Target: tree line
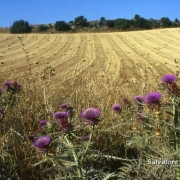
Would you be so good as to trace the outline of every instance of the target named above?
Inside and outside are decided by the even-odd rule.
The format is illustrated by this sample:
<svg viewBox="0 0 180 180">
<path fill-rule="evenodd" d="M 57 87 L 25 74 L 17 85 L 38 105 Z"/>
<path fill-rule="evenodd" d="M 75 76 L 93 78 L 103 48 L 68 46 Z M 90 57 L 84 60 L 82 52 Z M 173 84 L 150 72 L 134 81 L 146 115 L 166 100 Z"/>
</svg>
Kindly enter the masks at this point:
<svg viewBox="0 0 180 180">
<path fill-rule="evenodd" d="M 164 27 L 162 28 L 171 27 L 178 27 L 180 26 L 180 22 L 177 18 L 173 21 L 171 21 L 168 17 L 164 17 L 159 20 L 156 20 L 152 18 L 148 19 L 146 19 L 137 14 L 136 14 L 133 19 L 117 18 L 119 19 L 111 20 L 106 20 L 105 17 L 101 17 L 99 20 L 95 21 L 87 21 L 87 19 L 83 16 L 79 16 L 74 19 L 74 21 L 70 21 L 67 23 L 64 21 L 56 21 L 55 26 L 55 30 L 60 31 L 71 31 L 76 29 L 77 28 L 92 28 L 101 29 L 102 27 L 106 27 L 110 29 L 128 30 L 132 30 L 137 29 L 135 30 L 142 29 L 150 29 Z M 28 33 L 32 31 L 33 26 L 29 25 L 28 21 L 20 20 L 19 21 L 15 21 L 11 27 L 10 28 L 10 32 L 13 33 Z M 40 32 L 45 31 L 53 27 L 50 23 L 49 25 L 39 25 L 38 27 L 38 31 Z"/>
</svg>

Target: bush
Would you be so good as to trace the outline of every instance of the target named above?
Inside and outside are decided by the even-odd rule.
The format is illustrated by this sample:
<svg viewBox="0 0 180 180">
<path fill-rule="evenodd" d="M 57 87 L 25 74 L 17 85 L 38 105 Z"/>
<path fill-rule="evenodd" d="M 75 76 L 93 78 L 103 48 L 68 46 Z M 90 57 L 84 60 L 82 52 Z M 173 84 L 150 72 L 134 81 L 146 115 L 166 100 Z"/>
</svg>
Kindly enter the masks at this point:
<svg viewBox="0 0 180 180">
<path fill-rule="evenodd" d="M 88 20 L 83 16 L 78 16 L 78 17 L 74 19 L 75 26 L 76 25 L 79 27 L 86 27 L 90 24 L 86 21 Z"/>
<path fill-rule="evenodd" d="M 32 28 L 33 27 L 30 27 L 28 22 L 23 20 L 18 20 L 20 21 L 15 21 L 11 27 L 10 30 L 11 33 L 27 33 L 31 32 Z"/>
<path fill-rule="evenodd" d="M 107 27 L 112 28 L 114 27 L 114 21 L 112 20 L 107 20 L 106 23 Z"/>
<path fill-rule="evenodd" d="M 164 18 L 161 18 L 160 22 L 161 20 L 161 26 L 166 28 L 167 27 L 171 27 L 172 25 L 172 24 L 171 20 L 167 17 L 162 17 Z"/>
<path fill-rule="evenodd" d="M 67 31 L 71 29 L 69 25 L 66 23 L 64 22 L 66 21 L 56 21 L 55 25 L 55 29 L 59 31 Z"/>
<path fill-rule="evenodd" d="M 145 19 L 140 17 L 140 18 L 136 19 L 135 18 L 134 27 L 142 29 L 151 29 L 152 27 L 152 23 L 149 21 Z"/>
<path fill-rule="evenodd" d="M 116 19 L 114 25 L 115 28 L 124 30 L 128 28 L 130 28 L 130 21 L 125 19 Z"/>
<path fill-rule="evenodd" d="M 39 33 L 40 32 L 45 31 L 49 29 L 49 27 L 45 25 L 40 25 L 38 28 Z"/>
</svg>

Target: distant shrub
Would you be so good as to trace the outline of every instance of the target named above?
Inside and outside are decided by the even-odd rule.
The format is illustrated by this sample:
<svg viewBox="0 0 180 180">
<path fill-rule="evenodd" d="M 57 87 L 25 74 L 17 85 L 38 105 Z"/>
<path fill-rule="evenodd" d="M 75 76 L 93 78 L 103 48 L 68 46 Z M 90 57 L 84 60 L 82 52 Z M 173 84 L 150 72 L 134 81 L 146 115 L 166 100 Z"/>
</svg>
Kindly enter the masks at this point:
<svg viewBox="0 0 180 180">
<path fill-rule="evenodd" d="M 38 28 L 39 33 L 40 32 L 48 30 L 50 28 L 46 25 L 40 25 Z"/>
<path fill-rule="evenodd" d="M 66 23 L 64 22 L 66 21 L 56 21 L 55 25 L 55 29 L 59 31 L 67 31 L 71 29 L 69 25 Z"/>
<path fill-rule="evenodd" d="M 86 18 L 83 16 L 79 16 L 74 19 L 74 24 L 79 27 L 85 27 L 89 26 L 89 23 L 88 23 Z"/>
<path fill-rule="evenodd" d="M 122 19 L 118 18 L 120 19 L 116 19 L 114 23 L 114 26 L 115 28 L 124 30 L 128 28 L 130 28 L 130 21 L 126 19 Z"/>
<path fill-rule="evenodd" d="M 161 21 L 161 26 L 166 28 L 167 27 L 171 27 L 172 25 L 172 24 L 171 20 L 167 17 L 163 17 L 162 19 L 161 17 L 160 23 Z"/>
<path fill-rule="evenodd" d="M 10 31 L 12 33 L 27 33 L 31 32 L 32 28 L 30 27 L 28 22 L 23 20 L 18 20 L 20 21 L 14 21 L 13 25 L 11 26 Z"/>
<path fill-rule="evenodd" d="M 114 27 L 114 20 L 107 20 L 106 23 L 107 27 L 112 28 Z"/>
</svg>

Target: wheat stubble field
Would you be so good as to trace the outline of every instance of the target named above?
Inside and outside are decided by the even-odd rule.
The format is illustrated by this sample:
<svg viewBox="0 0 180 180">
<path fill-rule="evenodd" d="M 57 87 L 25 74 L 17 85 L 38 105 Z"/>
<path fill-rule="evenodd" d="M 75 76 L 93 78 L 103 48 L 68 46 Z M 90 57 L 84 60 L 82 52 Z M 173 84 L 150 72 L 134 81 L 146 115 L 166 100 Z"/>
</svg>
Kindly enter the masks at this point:
<svg viewBox="0 0 180 180">
<path fill-rule="evenodd" d="M 110 77 L 113 81 L 118 79 L 120 81 L 135 81 L 141 78 L 148 80 L 146 76 L 146 72 L 151 72 L 152 75 L 161 75 L 170 71 L 175 72 L 178 68 L 178 64 L 180 61 L 180 57 L 179 53 L 180 49 L 180 29 L 166 29 L 145 31 L 110 33 L 86 34 L 24 34 L 18 35 L 4 34 L 0 34 L 0 53 L 1 75 L 2 76 L 6 75 L 15 70 L 19 73 L 27 70 L 31 66 L 33 73 L 37 73 L 40 75 L 47 66 L 51 67 L 56 71 L 54 79 L 58 78 L 64 80 L 76 78 L 87 73 L 92 73 L 93 76 L 100 77 L 98 76 Z M 29 64 L 26 62 L 28 58 Z"/>
<path fill-rule="evenodd" d="M 18 35 L 4 34 L 0 34 L 0 61 L 1 77 L 7 77 L 12 73 L 23 75 L 30 67 L 33 74 L 42 80 L 48 68 L 52 77 L 52 81 L 56 82 L 60 80 L 65 82 L 74 80 L 89 74 L 93 77 L 100 78 L 102 82 L 106 82 L 109 80 L 125 86 L 129 83 L 136 83 L 141 81 L 146 82 L 150 81 L 155 76 L 161 76 L 164 74 L 169 72 L 178 73 L 180 60 L 180 29 L 172 28 L 174 29 L 166 29 L 146 31 L 127 32 L 107 33 L 101 33 L 95 34 L 91 33 L 73 34 L 22 34 Z M 143 88 L 145 88 L 145 84 L 142 84 Z M 91 83 L 88 79 L 88 83 Z"/>
</svg>

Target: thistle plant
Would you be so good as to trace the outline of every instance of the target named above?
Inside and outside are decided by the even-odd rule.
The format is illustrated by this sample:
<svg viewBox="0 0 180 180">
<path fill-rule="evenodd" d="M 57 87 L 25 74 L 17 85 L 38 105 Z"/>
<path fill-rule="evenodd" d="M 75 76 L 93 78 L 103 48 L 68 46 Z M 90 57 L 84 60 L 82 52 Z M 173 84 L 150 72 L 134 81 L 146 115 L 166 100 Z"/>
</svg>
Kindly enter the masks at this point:
<svg viewBox="0 0 180 180">
<path fill-rule="evenodd" d="M 163 163 L 162 159 L 165 158 L 180 162 L 179 153 L 179 118 L 178 120 L 179 112 L 179 106 L 180 100 L 179 96 L 180 96 L 179 88 L 176 82 L 177 81 L 177 77 L 171 74 L 166 74 L 168 75 L 163 76 L 160 90 L 165 90 L 168 96 L 168 100 L 163 101 L 163 98 L 165 98 L 165 94 L 156 91 L 148 93 L 144 98 L 140 98 L 140 96 L 135 96 L 134 99 L 137 105 L 137 111 L 135 115 L 135 118 L 139 124 L 135 124 L 137 125 L 133 129 L 136 134 L 134 134 L 133 140 L 129 141 L 128 144 L 135 144 L 139 151 L 139 159 L 136 163 L 142 163 L 144 158 L 146 165 L 149 159 L 156 159 L 160 158 Z M 180 180 L 180 169 L 178 164 L 174 164 L 173 169 L 177 173 L 172 177 Z M 168 175 L 165 175 L 165 171 L 162 171 L 161 175 L 156 176 L 156 178 L 164 179 Z M 154 143 L 157 147 L 155 152 L 153 149 L 153 153 L 158 154 L 154 157 L 152 154 L 151 155 Z M 141 150 L 142 146 L 146 150 L 146 154 Z M 156 133 L 152 136 L 154 129 Z M 162 147 L 164 149 L 163 151 L 158 147 Z M 151 178 L 154 176 L 147 176 L 147 178 Z M 153 137 L 153 141 L 150 141 L 151 137 Z M 172 119 L 168 118 L 172 117 Z M 151 164 L 151 168 L 153 167 Z M 147 164 L 148 169 L 149 168 Z"/>
<path fill-rule="evenodd" d="M 8 109 L 15 105 L 16 101 L 17 94 L 21 91 L 22 87 L 22 85 L 16 82 L 6 81 L 3 83 L 3 87 L 0 88 L 0 123 L 1 123 L 6 114 Z"/>
<path fill-rule="evenodd" d="M 177 77 L 172 74 L 168 74 L 164 76 L 163 75 L 162 82 L 163 88 L 168 92 L 169 96 L 169 101 L 172 107 L 172 111 L 174 126 L 174 142 L 175 150 L 179 155 L 179 132 L 180 134 L 179 129 L 179 109 L 180 97 L 180 93 L 178 85 L 176 84 L 177 78 Z M 177 180 L 180 180 L 180 167 L 178 166 L 177 165 L 176 172 L 176 176 Z M 176 158 L 177 159 L 179 163 L 180 161 L 180 157 L 178 154 Z"/>
<path fill-rule="evenodd" d="M 99 122 L 98 118 L 100 114 L 100 110 L 97 108 L 89 108 L 85 110 L 81 113 L 81 116 L 84 120 L 86 123 L 94 125 L 98 123 Z"/>
<path fill-rule="evenodd" d="M 49 145 L 51 141 L 51 137 L 49 136 L 43 136 L 39 137 L 35 140 L 33 146 L 34 144 L 34 147 L 38 148 L 39 151 L 44 153 L 45 152 L 49 151 L 48 150 Z"/>
<path fill-rule="evenodd" d="M 138 95 L 139 96 L 134 96 L 135 103 L 136 102 L 139 106 L 140 104 L 141 106 L 144 101 L 144 96 Z"/>
<path fill-rule="evenodd" d="M 82 111 L 80 115 L 81 121 L 79 125 L 75 122 L 77 120 L 72 118 L 66 103 L 60 106 L 63 111 L 52 113 L 55 120 L 43 120 L 38 123 L 38 131 L 34 134 L 29 134 L 28 138 L 33 142 L 33 146 L 38 149 L 38 153 L 43 154 L 46 159 L 52 162 L 54 168 L 58 173 L 58 178 L 64 178 L 59 175 L 66 171 L 67 175 L 66 178 L 85 179 L 91 178 L 92 179 L 98 176 L 102 173 L 103 167 L 97 172 L 93 164 L 89 164 L 88 162 L 93 161 L 92 157 L 97 157 L 95 158 L 99 160 L 98 155 L 99 154 L 97 150 L 93 149 L 93 144 L 92 142 L 94 133 L 98 127 L 98 123 L 100 122 L 100 110 L 97 108 L 88 108 Z M 48 126 L 54 127 L 48 132 Z M 112 174 L 108 177 L 113 177 L 114 175 Z"/>
<path fill-rule="evenodd" d="M 121 113 L 122 109 L 121 110 L 121 105 L 119 104 L 115 104 L 112 106 L 112 110 L 117 113 L 119 113 L 117 114 Z"/>
<path fill-rule="evenodd" d="M 30 143 L 25 142 L 22 135 L 22 140 L 23 148 L 27 148 L 30 155 L 26 157 L 26 162 L 30 162 L 27 167 L 31 167 L 37 169 L 42 169 L 45 173 L 51 171 L 51 175 L 57 179 L 114 179 L 136 179 L 171 179 L 175 177 L 178 179 L 180 173 L 178 165 L 172 166 L 156 165 L 148 164 L 148 159 L 161 159 L 165 158 L 179 161 L 179 127 L 178 123 L 180 96 L 177 82 L 177 77 L 171 74 L 162 77 L 161 89 L 155 90 L 144 95 L 143 93 L 132 97 L 125 98 L 121 100 L 117 99 L 111 100 L 107 109 L 103 111 L 103 106 L 95 107 L 88 105 L 91 107 L 83 110 L 79 103 L 82 99 L 77 103 L 76 109 L 69 105 L 67 98 L 60 106 L 56 104 L 57 109 L 50 106 L 52 111 L 36 116 L 31 123 L 34 125 L 24 132 Z M 14 106 L 18 94 L 21 90 L 21 84 L 10 82 L 5 82 L 0 90 L 1 103 L 0 110 L 0 118 L 5 118 L 7 113 L 7 109 Z M 36 109 L 32 104 L 31 109 Z M 114 112 L 107 116 L 110 111 Z M 113 102 L 119 102 L 114 105 Z M 42 109 L 46 107 L 43 104 Z M 162 90 L 166 90 L 164 94 Z M 36 114 L 33 111 L 32 115 Z"/>
<path fill-rule="evenodd" d="M 159 135 L 160 135 L 160 129 L 159 125 L 160 121 L 160 116 L 161 112 L 160 109 L 161 105 L 160 104 L 160 100 L 162 96 L 162 94 L 158 92 L 152 92 L 146 95 L 148 96 L 145 97 L 145 101 L 147 104 L 148 108 L 149 108 L 155 111 L 156 128 L 156 134 Z"/>
</svg>

